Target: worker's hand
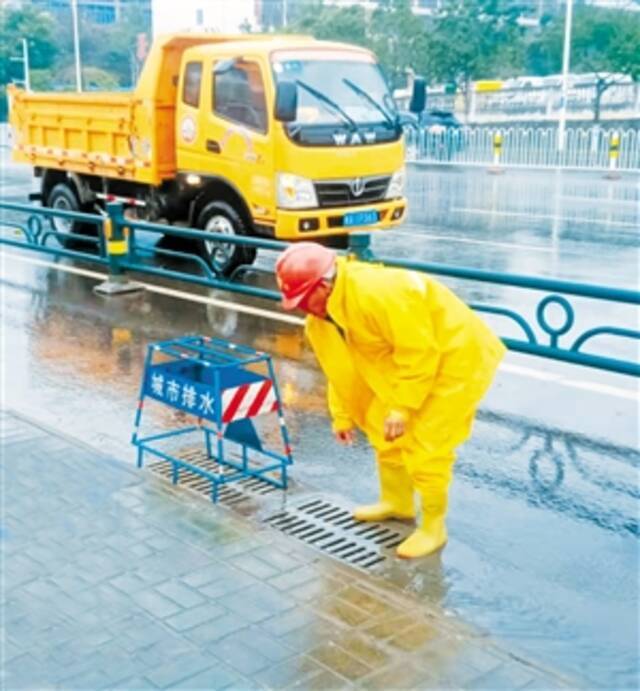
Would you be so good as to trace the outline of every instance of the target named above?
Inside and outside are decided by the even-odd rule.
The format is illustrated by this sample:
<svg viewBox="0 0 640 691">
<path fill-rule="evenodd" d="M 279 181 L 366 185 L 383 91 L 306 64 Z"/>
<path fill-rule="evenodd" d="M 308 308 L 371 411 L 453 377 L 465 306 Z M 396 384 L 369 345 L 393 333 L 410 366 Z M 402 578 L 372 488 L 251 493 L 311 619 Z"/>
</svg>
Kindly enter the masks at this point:
<svg viewBox="0 0 640 691">
<path fill-rule="evenodd" d="M 391 411 L 384 420 L 384 437 L 386 441 L 392 442 L 404 435 L 406 428 L 406 421 L 404 415 L 396 411 Z"/>
<path fill-rule="evenodd" d="M 337 442 L 344 446 L 351 446 L 354 444 L 356 437 L 355 429 L 351 428 L 350 429 L 340 430 L 334 432 L 335 436 Z"/>
</svg>

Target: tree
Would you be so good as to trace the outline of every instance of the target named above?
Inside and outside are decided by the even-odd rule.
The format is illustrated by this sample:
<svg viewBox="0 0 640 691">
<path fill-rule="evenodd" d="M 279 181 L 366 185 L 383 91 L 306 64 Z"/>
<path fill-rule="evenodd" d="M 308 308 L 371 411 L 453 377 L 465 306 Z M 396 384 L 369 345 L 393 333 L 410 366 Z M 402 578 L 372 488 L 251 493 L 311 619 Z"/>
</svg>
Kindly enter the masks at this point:
<svg viewBox="0 0 640 691">
<path fill-rule="evenodd" d="M 364 9 L 357 5 L 347 7 L 323 6 L 321 2 L 306 3 L 301 11 L 300 16 L 287 27 L 288 31 L 295 33 L 308 33 L 321 40 L 341 41 L 369 47 L 370 43 L 367 33 L 367 23 Z"/>
<path fill-rule="evenodd" d="M 105 81 L 104 73 L 97 83 L 114 83 L 116 88 L 130 88 L 135 84 L 140 66 L 136 54 L 139 34 L 150 30 L 146 17 L 140 8 L 132 4 L 122 4 L 120 19 L 112 24 L 96 24 L 85 17 L 80 17 L 79 27 L 80 49 L 84 79 L 85 69 L 96 68 L 112 76 Z M 62 11 L 56 14 L 58 25 L 57 33 L 58 55 L 56 66 L 61 73 L 74 62 L 71 13 Z M 68 82 L 66 78 L 61 81 L 60 87 L 72 88 L 74 81 Z"/>
<path fill-rule="evenodd" d="M 425 24 L 422 18 L 413 14 L 410 0 L 381 0 L 379 7 L 372 14 L 369 31 L 372 46 L 378 57 L 393 89 L 404 85 L 408 68 L 418 73 L 423 73 L 427 65 L 427 51 L 428 41 Z"/>
<path fill-rule="evenodd" d="M 517 23 L 521 10 L 517 5 L 498 0 L 446 0 L 440 13 L 433 19 L 428 36 L 428 70 L 430 75 L 442 82 L 454 83 L 465 95 L 468 104 L 469 86 L 475 78 L 498 78 L 511 75 L 523 61 L 524 51 L 522 40 L 523 31 Z"/>
<path fill-rule="evenodd" d="M 24 38 L 28 39 L 30 65 L 35 69 L 46 69 L 53 63 L 56 53 L 56 46 L 54 42 L 55 24 L 49 15 L 33 7 L 26 6 L 22 9 L 0 8 L 0 83 L 5 85 L 17 78 L 22 80 L 23 76 L 20 67 L 16 67 L 17 63 L 12 62 L 10 58 L 20 56 L 22 51 L 20 41 Z"/>
<path fill-rule="evenodd" d="M 636 82 L 640 81 L 640 16 L 635 12 L 619 10 L 608 10 L 591 7 L 576 7 L 572 29 L 571 58 L 571 70 L 576 73 L 585 72 L 593 74 L 595 83 L 593 105 L 594 120 L 599 122 L 602 98 L 605 92 L 626 77 Z M 564 30 L 564 16 L 557 16 L 529 49 L 529 58 L 543 75 L 557 73 L 561 71 Z"/>
<path fill-rule="evenodd" d="M 0 8 L 0 120 L 6 120 L 6 86 L 11 82 L 17 80 L 23 80 L 23 68 L 22 64 L 11 59 L 22 56 L 21 39 L 27 38 L 28 44 L 30 67 L 36 70 L 48 69 L 52 64 L 56 54 L 56 46 L 54 42 L 55 24 L 50 15 L 28 5 L 21 9 L 9 8 Z"/>
<path fill-rule="evenodd" d="M 407 67 L 420 72 L 425 63 L 426 47 L 427 40 L 423 21 L 412 13 L 410 0 L 380 0 L 379 6 L 370 14 L 361 6 L 357 5 L 346 7 L 326 6 L 317 0 L 300 6 L 300 16 L 288 26 L 289 30 L 298 33 L 308 33 L 319 39 L 339 41 L 360 45 L 374 51 L 378 58 L 392 88 L 404 85 Z"/>
<path fill-rule="evenodd" d="M 310 9 L 317 8 L 323 4 L 318 0 L 262 0 L 258 5 L 259 9 L 258 22 L 263 32 L 279 32 L 285 30 L 299 21 L 301 17 L 309 14 Z"/>
<path fill-rule="evenodd" d="M 90 66 L 83 66 L 82 71 L 83 87 L 85 91 L 113 91 L 119 89 L 119 82 L 113 72 Z M 75 78 L 73 67 L 69 67 L 64 70 L 60 76 L 61 80 L 68 84 L 73 83 Z"/>
<path fill-rule="evenodd" d="M 54 77 L 54 73 L 52 69 L 35 69 L 31 71 L 31 88 L 35 91 L 47 91 L 55 89 L 56 83 Z"/>
</svg>

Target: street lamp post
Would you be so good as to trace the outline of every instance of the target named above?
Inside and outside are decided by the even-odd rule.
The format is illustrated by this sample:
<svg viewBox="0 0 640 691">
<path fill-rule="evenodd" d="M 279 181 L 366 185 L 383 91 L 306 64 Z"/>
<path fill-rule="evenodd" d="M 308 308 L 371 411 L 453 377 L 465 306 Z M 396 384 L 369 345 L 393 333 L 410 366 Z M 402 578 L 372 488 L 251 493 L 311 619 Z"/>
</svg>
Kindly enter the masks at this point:
<svg viewBox="0 0 640 691">
<path fill-rule="evenodd" d="M 22 50 L 22 57 L 14 56 L 16 57 L 10 56 L 9 59 L 10 62 L 18 62 L 22 63 L 23 76 L 22 85 L 26 91 L 31 91 L 30 78 L 29 49 L 28 39 L 22 38 L 20 42 Z"/>
<path fill-rule="evenodd" d="M 566 5 L 565 24 L 563 54 L 562 77 L 561 105 L 558 128 L 558 149 L 560 152 L 564 151 L 565 143 L 566 118 L 568 91 L 568 79 L 570 67 L 570 56 L 573 4 L 573 0 L 566 0 Z"/>
<path fill-rule="evenodd" d="M 24 84 L 26 92 L 31 90 L 30 81 L 30 71 L 29 56 L 28 41 L 25 37 L 22 40 L 23 57 L 24 79 Z"/>
<path fill-rule="evenodd" d="M 76 89 L 78 92 L 82 92 L 82 79 L 81 68 L 78 21 L 78 11 L 77 0 L 71 0 L 72 19 L 75 63 Z"/>
</svg>

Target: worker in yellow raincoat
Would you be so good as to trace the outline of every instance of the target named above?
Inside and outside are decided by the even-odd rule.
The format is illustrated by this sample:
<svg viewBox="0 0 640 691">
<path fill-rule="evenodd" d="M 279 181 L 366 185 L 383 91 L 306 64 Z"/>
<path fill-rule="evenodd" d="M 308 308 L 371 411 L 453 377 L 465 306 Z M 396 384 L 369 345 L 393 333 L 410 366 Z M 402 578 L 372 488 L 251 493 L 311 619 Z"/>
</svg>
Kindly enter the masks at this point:
<svg viewBox="0 0 640 691">
<path fill-rule="evenodd" d="M 355 508 L 354 518 L 364 521 L 378 521 L 392 518 L 411 519 L 415 517 L 414 492 L 418 493 L 423 511 L 417 530 L 396 548 L 399 557 L 412 558 L 427 555 L 444 545 L 447 539 L 445 519 L 456 448 L 469 437 L 477 407 L 490 385 L 506 348 L 488 326 L 445 286 L 428 275 L 335 257 L 335 252 L 314 243 L 299 243 L 288 248 L 278 259 L 276 271 L 285 309 L 300 309 L 307 313 L 306 333 L 328 382 L 328 400 L 335 436 L 343 444 L 352 444 L 356 427 L 363 431 L 376 451 L 382 496 L 376 504 Z"/>
</svg>

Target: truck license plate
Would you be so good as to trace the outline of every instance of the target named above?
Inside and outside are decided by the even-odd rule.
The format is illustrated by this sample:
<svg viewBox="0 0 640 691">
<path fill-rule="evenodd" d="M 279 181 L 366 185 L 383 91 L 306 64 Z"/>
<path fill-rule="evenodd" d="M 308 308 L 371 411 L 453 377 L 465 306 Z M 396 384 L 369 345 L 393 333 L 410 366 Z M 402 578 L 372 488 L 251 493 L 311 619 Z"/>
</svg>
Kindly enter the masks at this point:
<svg viewBox="0 0 640 691">
<path fill-rule="evenodd" d="M 379 222 L 379 213 L 375 210 L 364 210 L 362 211 L 352 212 L 344 215 L 343 220 L 343 226 L 346 227 L 361 226 L 370 225 Z"/>
</svg>

